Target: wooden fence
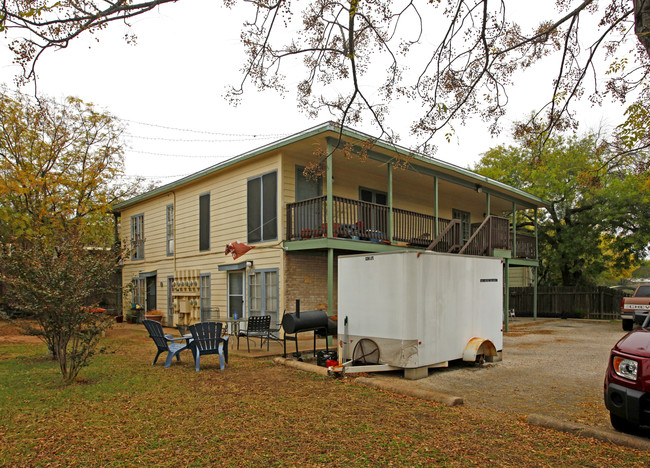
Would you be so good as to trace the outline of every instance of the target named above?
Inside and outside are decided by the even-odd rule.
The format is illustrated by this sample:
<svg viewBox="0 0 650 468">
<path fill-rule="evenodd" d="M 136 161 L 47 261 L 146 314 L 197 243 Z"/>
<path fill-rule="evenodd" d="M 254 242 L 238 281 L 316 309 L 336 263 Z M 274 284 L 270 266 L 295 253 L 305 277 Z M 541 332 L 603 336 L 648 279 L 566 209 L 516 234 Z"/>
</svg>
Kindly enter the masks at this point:
<svg viewBox="0 0 650 468">
<path fill-rule="evenodd" d="M 620 319 L 620 307 L 622 298 L 629 295 L 624 292 L 605 287 L 538 287 L 537 317 L 579 318 L 596 319 Z M 510 289 L 509 302 L 509 309 L 514 311 L 517 317 L 533 317 L 533 287 L 515 287 Z"/>
</svg>

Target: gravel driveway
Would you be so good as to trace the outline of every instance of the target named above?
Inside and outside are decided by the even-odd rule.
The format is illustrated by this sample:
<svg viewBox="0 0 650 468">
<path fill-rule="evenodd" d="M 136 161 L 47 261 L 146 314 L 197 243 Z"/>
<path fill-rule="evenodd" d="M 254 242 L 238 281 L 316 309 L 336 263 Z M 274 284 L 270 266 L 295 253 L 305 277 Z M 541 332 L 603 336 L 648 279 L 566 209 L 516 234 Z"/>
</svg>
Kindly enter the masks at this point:
<svg viewBox="0 0 650 468">
<path fill-rule="evenodd" d="M 514 319 L 510 327 L 510 332 L 504 335 L 503 362 L 485 364 L 481 366 L 454 363 L 451 368 L 431 370 L 428 378 L 413 382 L 416 387 L 463 397 L 466 406 L 482 407 L 525 415 L 535 413 L 598 427 L 611 429 L 609 417 L 603 402 L 603 381 L 610 349 L 624 334 L 620 322 L 613 322 L 578 320 L 548 320 Z"/>
</svg>

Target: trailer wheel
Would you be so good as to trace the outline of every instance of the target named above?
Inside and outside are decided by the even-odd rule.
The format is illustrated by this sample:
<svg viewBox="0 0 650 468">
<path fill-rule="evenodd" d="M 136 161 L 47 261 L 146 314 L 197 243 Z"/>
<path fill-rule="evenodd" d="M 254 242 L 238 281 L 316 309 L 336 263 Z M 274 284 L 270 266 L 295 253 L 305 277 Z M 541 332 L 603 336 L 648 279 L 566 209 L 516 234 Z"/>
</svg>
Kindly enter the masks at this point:
<svg viewBox="0 0 650 468">
<path fill-rule="evenodd" d="M 497 352 L 495 346 L 489 339 L 485 339 L 478 337 L 473 337 L 468 343 L 465 348 L 463 355 L 463 361 L 468 362 L 483 363 L 480 361 L 484 361 L 486 356 L 497 356 Z"/>
<path fill-rule="evenodd" d="M 378 345 L 373 340 L 364 338 L 358 341 L 353 350 L 353 362 L 360 365 L 375 364 L 379 364 L 380 351 Z"/>
</svg>

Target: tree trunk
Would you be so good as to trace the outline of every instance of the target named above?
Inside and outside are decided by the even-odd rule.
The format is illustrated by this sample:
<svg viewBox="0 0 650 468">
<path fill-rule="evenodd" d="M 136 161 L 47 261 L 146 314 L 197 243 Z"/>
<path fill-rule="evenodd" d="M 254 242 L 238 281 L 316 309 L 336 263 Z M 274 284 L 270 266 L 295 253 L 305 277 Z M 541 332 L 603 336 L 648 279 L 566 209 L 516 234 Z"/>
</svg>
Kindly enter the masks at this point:
<svg viewBox="0 0 650 468">
<path fill-rule="evenodd" d="M 636 36 L 637 34 L 638 39 L 645 48 L 650 57 L 650 0 L 634 0 L 635 32 Z"/>
</svg>

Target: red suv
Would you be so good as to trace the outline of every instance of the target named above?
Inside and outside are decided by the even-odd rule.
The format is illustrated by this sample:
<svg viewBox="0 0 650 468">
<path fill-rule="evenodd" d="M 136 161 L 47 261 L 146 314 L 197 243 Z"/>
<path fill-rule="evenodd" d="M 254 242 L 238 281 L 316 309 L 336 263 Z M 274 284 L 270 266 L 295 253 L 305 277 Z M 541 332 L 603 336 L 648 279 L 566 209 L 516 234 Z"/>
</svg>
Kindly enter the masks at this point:
<svg viewBox="0 0 650 468">
<path fill-rule="evenodd" d="M 641 425 L 650 425 L 650 314 L 636 312 L 634 316 L 634 322 L 641 325 L 626 335 L 618 341 L 611 351 L 604 383 L 604 394 L 605 404 L 610 413 L 611 424 L 617 430 L 627 432 L 634 431 Z"/>
</svg>

